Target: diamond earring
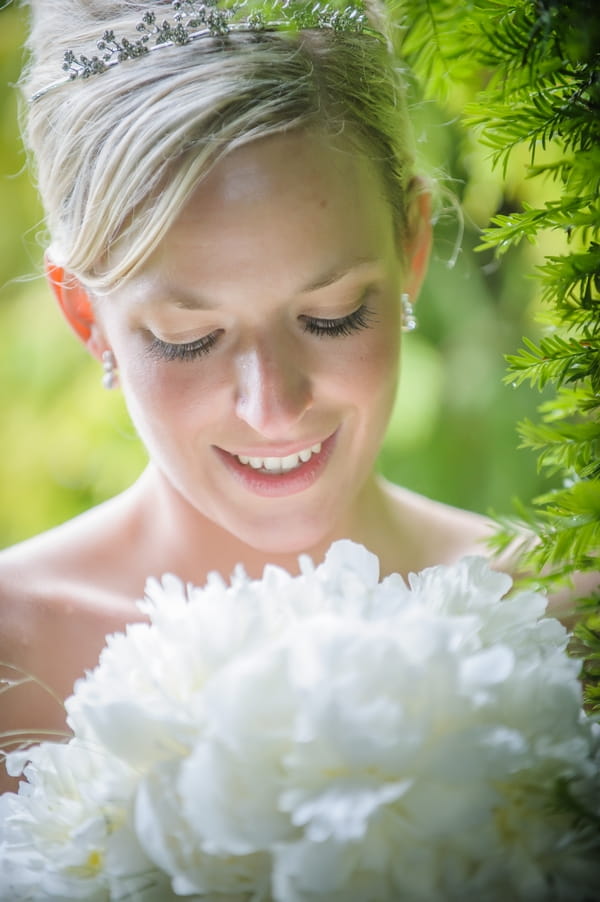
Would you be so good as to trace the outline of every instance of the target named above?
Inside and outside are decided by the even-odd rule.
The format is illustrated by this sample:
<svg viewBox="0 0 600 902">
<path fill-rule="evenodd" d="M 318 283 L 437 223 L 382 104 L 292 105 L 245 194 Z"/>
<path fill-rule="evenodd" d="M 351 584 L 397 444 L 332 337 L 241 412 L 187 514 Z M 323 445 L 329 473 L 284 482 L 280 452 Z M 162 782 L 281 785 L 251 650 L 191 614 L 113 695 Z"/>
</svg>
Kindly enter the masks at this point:
<svg viewBox="0 0 600 902">
<path fill-rule="evenodd" d="M 116 388 L 117 384 L 116 361 L 113 352 L 110 350 L 105 350 L 102 354 L 102 363 L 103 369 L 102 384 L 105 389 L 110 390 Z"/>
<path fill-rule="evenodd" d="M 414 331 L 417 327 L 417 320 L 415 315 L 413 306 L 407 293 L 402 293 L 400 297 L 402 309 L 402 331 L 407 332 Z"/>
</svg>

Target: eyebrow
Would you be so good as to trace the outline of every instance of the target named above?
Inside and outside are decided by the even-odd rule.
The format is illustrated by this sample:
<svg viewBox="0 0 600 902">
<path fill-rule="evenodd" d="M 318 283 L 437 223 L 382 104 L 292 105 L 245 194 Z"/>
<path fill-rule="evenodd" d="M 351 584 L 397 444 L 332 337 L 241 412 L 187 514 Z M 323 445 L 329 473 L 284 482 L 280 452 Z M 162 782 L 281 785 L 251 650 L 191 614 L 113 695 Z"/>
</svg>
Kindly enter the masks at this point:
<svg viewBox="0 0 600 902">
<path fill-rule="evenodd" d="M 362 258 L 355 258 L 351 261 L 325 271 L 298 290 L 297 294 L 307 294 L 329 286 L 336 283 L 355 271 L 368 266 L 373 266 L 380 262 L 377 258 L 366 257 Z M 211 310 L 219 306 L 200 296 L 187 296 L 170 292 L 162 298 L 180 309 L 189 310 Z"/>
<path fill-rule="evenodd" d="M 368 266 L 373 266 L 379 262 L 378 259 L 365 257 L 352 260 L 349 264 L 345 264 L 332 270 L 327 271 L 306 285 L 301 288 L 299 293 L 307 293 L 312 292 L 336 283 L 355 270 Z"/>
</svg>

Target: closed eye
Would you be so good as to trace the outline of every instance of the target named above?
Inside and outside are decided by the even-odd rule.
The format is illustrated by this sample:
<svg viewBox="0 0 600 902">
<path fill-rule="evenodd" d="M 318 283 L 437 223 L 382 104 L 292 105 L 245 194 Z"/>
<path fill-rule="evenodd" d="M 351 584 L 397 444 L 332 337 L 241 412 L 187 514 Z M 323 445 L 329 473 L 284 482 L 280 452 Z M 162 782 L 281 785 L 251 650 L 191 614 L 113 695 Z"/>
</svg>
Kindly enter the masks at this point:
<svg viewBox="0 0 600 902">
<path fill-rule="evenodd" d="M 147 353 L 156 359 L 171 361 L 178 360 L 187 361 L 195 359 L 208 353 L 218 340 L 221 330 L 217 330 L 192 342 L 184 343 L 168 343 L 154 336 L 151 342 L 147 349 Z"/>
<path fill-rule="evenodd" d="M 317 318 L 305 316 L 301 317 L 305 331 L 318 336 L 338 337 L 346 336 L 371 326 L 375 316 L 373 311 L 364 303 L 351 313 L 341 318 Z"/>
<path fill-rule="evenodd" d="M 375 318 L 375 314 L 364 302 L 356 310 L 349 314 L 338 318 L 320 318 L 305 316 L 300 317 L 305 332 L 321 337 L 341 337 L 348 336 L 371 326 Z M 169 343 L 153 335 L 151 341 L 147 348 L 148 355 L 156 359 L 170 361 L 191 361 L 209 353 L 218 340 L 222 330 L 216 330 L 192 342 L 180 343 Z"/>
</svg>

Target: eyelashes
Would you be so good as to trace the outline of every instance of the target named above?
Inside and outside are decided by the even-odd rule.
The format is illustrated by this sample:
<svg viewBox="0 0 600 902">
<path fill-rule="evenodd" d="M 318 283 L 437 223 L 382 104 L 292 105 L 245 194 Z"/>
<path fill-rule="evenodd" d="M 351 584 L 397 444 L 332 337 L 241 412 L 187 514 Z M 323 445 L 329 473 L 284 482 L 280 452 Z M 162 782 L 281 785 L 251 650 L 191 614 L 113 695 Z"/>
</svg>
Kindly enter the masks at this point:
<svg viewBox="0 0 600 902">
<path fill-rule="evenodd" d="M 304 332 L 319 337 L 329 337 L 333 338 L 348 336 L 371 326 L 375 318 L 373 311 L 363 302 L 355 311 L 341 318 L 317 318 L 305 316 L 300 317 Z M 187 343 L 168 343 L 154 336 L 146 352 L 153 358 L 168 361 L 188 361 L 196 359 L 208 354 L 217 342 L 223 330 L 217 330 L 197 340 Z"/>
<path fill-rule="evenodd" d="M 202 356 L 208 353 L 216 343 L 220 334 L 220 329 L 195 341 L 187 343 L 168 343 L 154 337 L 148 348 L 148 354 L 155 359 L 170 361 L 177 360 L 188 361 Z"/>
<path fill-rule="evenodd" d="M 369 327 L 372 323 L 374 316 L 373 311 L 364 303 L 354 311 L 346 316 L 341 318 L 327 319 L 307 317 L 302 317 L 304 331 L 314 335 L 321 336 L 337 337 L 346 336 Z"/>
</svg>

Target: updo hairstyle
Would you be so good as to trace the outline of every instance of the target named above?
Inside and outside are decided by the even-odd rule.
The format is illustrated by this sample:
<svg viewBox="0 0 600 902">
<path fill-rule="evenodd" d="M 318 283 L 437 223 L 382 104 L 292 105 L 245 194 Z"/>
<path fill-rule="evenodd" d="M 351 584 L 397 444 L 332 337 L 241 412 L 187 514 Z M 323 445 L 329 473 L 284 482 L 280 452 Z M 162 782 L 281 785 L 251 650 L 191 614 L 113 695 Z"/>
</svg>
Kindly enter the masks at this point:
<svg viewBox="0 0 600 902">
<path fill-rule="evenodd" d="M 102 74 L 69 82 L 26 104 L 25 139 L 36 160 L 39 189 L 46 212 L 53 259 L 98 295 L 122 283 L 142 265 L 163 237 L 200 181 L 224 154 L 257 138 L 302 127 L 321 129 L 346 140 L 377 163 L 399 229 L 406 227 L 407 195 L 413 167 L 412 141 L 401 76 L 387 44 L 374 36 L 323 29 L 293 33 L 231 34 L 224 39 L 204 38 L 183 46 L 169 47 L 117 65 Z M 63 53 L 97 55 L 96 43 L 106 29 L 112 29 L 117 37 L 134 35 L 143 13 L 171 4 L 114 0 L 31 0 L 30 62 L 20 82 L 25 98 L 60 78 Z M 381 27 L 381 7 L 369 4 L 371 19 Z M 111 257 L 110 248 L 117 242 L 124 251 Z"/>
</svg>

